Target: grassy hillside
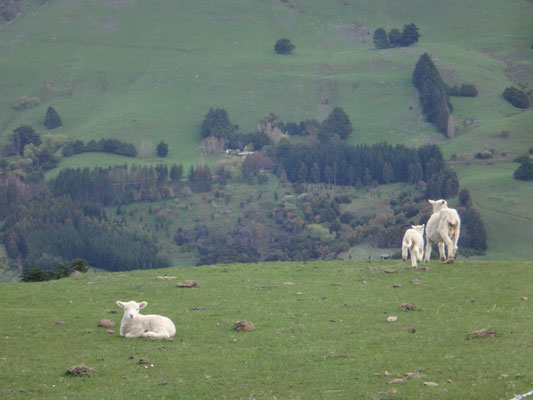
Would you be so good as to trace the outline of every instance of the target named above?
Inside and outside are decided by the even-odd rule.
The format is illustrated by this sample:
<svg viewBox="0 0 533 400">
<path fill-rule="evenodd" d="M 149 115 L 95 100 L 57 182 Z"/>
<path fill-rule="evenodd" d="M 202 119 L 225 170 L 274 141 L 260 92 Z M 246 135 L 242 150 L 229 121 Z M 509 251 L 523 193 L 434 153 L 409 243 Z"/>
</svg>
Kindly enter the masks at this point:
<svg viewBox="0 0 533 400">
<path fill-rule="evenodd" d="M 490 168 L 498 191 L 498 176 L 505 180 L 509 199 L 504 212 L 527 218 L 533 196 L 532 184 L 512 180 L 512 159 L 532 146 L 533 112 L 517 110 L 500 97 L 504 87 L 519 84 L 530 89 L 533 77 L 531 41 L 533 4 L 525 0 L 509 3 L 503 0 L 431 1 L 404 0 L 401 5 L 389 0 L 354 0 L 327 2 L 317 0 L 263 1 L 160 1 L 155 4 L 133 0 L 107 0 L 89 1 L 51 0 L 42 5 L 36 0 L 30 0 L 20 18 L 0 28 L 0 73 L 3 78 L 0 94 L 0 147 L 6 144 L 9 133 L 22 124 L 30 124 L 42 132 L 46 108 L 53 105 L 65 124 L 53 132 L 84 140 L 112 137 L 135 144 L 138 148 L 143 141 L 151 141 L 154 146 L 163 139 L 171 149 L 166 160 L 151 156 L 133 159 L 110 155 L 84 154 L 62 160 L 59 168 L 130 163 L 182 162 L 186 167 L 198 161 L 199 128 L 209 107 L 223 107 L 243 132 L 254 130 L 259 119 L 272 110 L 288 122 L 324 118 L 336 105 L 345 109 L 355 127 L 350 143 L 375 143 L 381 141 L 419 145 L 430 142 L 441 144 L 445 156 L 457 156 L 457 169 L 462 186 L 468 186 L 484 216 L 492 244 L 488 254 L 490 258 L 531 258 L 523 237 L 502 215 L 484 184 L 486 169 L 469 167 L 471 156 L 484 149 L 493 149 L 499 158 Z M 452 98 L 457 128 L 455 139 L 449 141 L 423 120 L 411 77 L 417 58 L 428 51 L 447 84 L 473 83 L 479 90 L 478 98 Z M 371 37 L 376 27 L 401 28 L 412 21 L 419 27 L 421 38 L 416 46 L 376 51 Z M 40 105 L 25 111 L 13 110 L 10 102 L 24 95 L 40 97 Z M 279 37 L 289 37 L 297 49 L 289 56 L 275 55 L 273 45 Z M 511 132 L 507 139 L 500 136 L 503 130 Z M 506 251 L 518 242 L 517 251 Z"/>
<path fill-rule="evenodd" d="M 527 297 L 532 298 L 530 282 L 533 277 L 533 265 L 529 262 L 459 262 L 449 266 L 433 261 L 429 271 L 414 271 L 403 262 L 334 262 L 225 265 L 118 273 L 87 274 L 81 277 L 31 284 L 1 284 L 0 297 L 2 311 L 0 318 L 0 392 L 4 398 L 28 398 L 53 399 L 66 397 L 87 398 L 234 398 L 411 399 L 510 398 L 515 394 L 531 390 L 531 368 L 530 321 L 533 316 Z M 122 310 L 114 304 L 118 300 L 148 300 L 147 312 L 170 316 L 178 328 L 173 343 L 119 338 L 117 326 L 113 335 L 96 326 L 100 319 L 108 318 L 119 324 Z M 79 363 L 98 370 L 86 377 L 66 377 L 66 369 Z M 236 332 L 231 328 L 237 320 L 250 320 L 257 329 L 252 332 Z M 177 289 L 176 281 L 195 278 L 201 286 L 194 289 Z M 469 333 L 486 328 L 496 331 L 496 337 L 470 337 Z M 419 310 L 400 311 L 401 303 L 415 304 Z M 157 280 L 163 274 L 175 276 L 177 280 Z M 398 316 L 396 324 L 387 322 L 388 316 Z M 138 364 L 140 358 L 148 358 L 149 364 Z M 405 377 L 406 373 L 417 373 L 421 377 Z M 425 386 L 423 382 L 435 382 L 439 386 Z M 395 379 L 403 379 L 405 383 L 390 383 Z"/>
</svg>

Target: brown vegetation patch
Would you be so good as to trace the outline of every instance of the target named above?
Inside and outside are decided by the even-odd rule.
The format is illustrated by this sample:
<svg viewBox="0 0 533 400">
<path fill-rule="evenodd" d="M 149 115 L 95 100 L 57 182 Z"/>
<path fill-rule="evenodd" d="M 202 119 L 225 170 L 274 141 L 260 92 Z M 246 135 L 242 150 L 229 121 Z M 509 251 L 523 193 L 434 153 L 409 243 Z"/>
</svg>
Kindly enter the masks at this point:
<svg viewBox="0 0 533 400">
<path fill-rule="evenodd" d="M 494 330 L 488 329 L 480 329 L 482 330 L 477 330 L 470 332 L 468 336 L 471 337 L 487 337 L 492 338 L 496 336 L 496 332 Z"/>
<path fill-rule="evenodd" d="M 101 319 L 98 323 L 98 327 L 109 328 L 114 328 L 116 324 L 112 321 L 108 319 Z"/>
<path fill-rule="evenodd" d="M 67 374 L 70 375 L 83 376 L 94 372 L 98 372 L 95 368 L 91 368 L 86 366 L 87 365 L 81 364 L 83 365 L 77 365 L 73 366 L 68 369 L 67 370 Z"/>
<path fill-rule="evenodd" d="M 184 288 L 189 288 L 198 287 L 198 282 L 194 280 L 185 280 L 183 281 L 178 283 L 177 286 L 177 287 Z"/>
<path fill-rule="evenodd" d="M 418 308 L 415 304 L 407 303 L 404 303 L 400 304 L 400 309 L 403 311 L 418 310 Z"/>
<path fill-rule="evenodd" d="M 232 328 L 238 331 L 252 331 L 256 329 L 254 325 L 251 322 L 247 321 L 237 321 Z"/>
</svg>

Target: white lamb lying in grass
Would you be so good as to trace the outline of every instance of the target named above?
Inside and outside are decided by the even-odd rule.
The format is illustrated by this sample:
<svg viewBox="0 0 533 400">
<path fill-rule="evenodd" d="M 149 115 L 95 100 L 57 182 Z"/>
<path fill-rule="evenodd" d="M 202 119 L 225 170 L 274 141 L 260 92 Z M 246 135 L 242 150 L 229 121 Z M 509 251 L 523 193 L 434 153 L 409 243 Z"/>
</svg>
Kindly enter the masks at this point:
<svg viewBox="0 0 533 400">
<path fill-rule="evenodd" d="M 432 205 L 433 209 L 433 213 L 428 221 L 426 228 L 426 237 L 425 262 L 429 262 L 431 253 L 431 243 L 434 242 L 438 244 L 440 259 L 449 263 L 453 263 L 457 248 L 457 244 L 460 233 L 460 218 L 456 210 L 448 207 L 446 200 L 428 200 Z M 445 249 L 448 252 L 446 257 Z"/>
<path fill-rule="evenodd" d="M 420 262 L 422 261 L 424 248 L 424 241 L 423 237 L 424 231 L 424 224 L 422 225 L 412 225 L 410 229 L 405 232 L 402 242 L 402 258 L 405 262 L 409 251 L 411 259 L 411 264 L 413 268 L 417 268 L 417 261 Z"/>
<path fill-rule="evenodd" d="M 125 302 L 117 301 L 116 304 L 124 309 L 124 314 L 121 322 L 120 331 L 120 335 L 127 338 L 146 337 L 154 339 L 167 339 L 175 335 L 176 329 L 173 323 L 169 318 L 159 315 L 145 315 L 139 314 L 140 309 L 146 307 L 148 303 L 144 302 L 138 303 L 134 301 Z"/>
</svg>

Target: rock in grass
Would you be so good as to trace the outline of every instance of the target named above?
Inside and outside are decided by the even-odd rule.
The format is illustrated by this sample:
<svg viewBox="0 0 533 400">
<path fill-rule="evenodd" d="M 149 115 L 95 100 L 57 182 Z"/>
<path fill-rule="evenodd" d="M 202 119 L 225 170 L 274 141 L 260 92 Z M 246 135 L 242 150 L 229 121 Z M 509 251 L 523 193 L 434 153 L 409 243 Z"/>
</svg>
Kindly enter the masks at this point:
<svg viewBox="0 0 533 400">
<path fill-rule="evenodd" d="M 189 288 L 198 287 L 198 282 L 194 280 L 185 280 L 183 281 L 178 283 L 177 286 L 177 287 L 182 288 Z"/>
<path fill-rule="evenodd" d="M 387 316 L 387 321 L 390 322 L 397 322 L 397 318 L 398 320 L 397 316 L 389 316 L 388 318 Z"/>
<path fill-rule="evenodd" d="M 67 370 L 67 374 L 70 375 L 82 376 L 86 375 L 90 373 L 96 372 L 98 371 L 94 368 L 87 367 L 87 366 L 83 364 L 81 365 L 76 365 L 71 367 Z"/>
<path fill-rule="evenodd" d="M 57 321 L 56 320 L 55 325 L 66 325 L 66 322 L 64 321 Z"/>
<path fill-rule="evenodd" d="M 98 327 L 109 328 L 114 328 L 116 323 L 108 319 L 101 319 L 98 323 Z"/>
<path fill-rule="evenodd" d="M 424 385 L 427 386 L 433 387 L 438 386 L 438 383 L 429 381 L 428 382 L 424 382 Z"/>
<path fill-rule="evenodd" d="M 254 325 L 251 322 L 247 321 L 237 321 L 232 328 L 238 331 L 252 331 L 256 329 Z"/>
<path fill-rule="evenodd" d="M 389 384 L 403 384 L 405 383 L 404 379 L 398 378 L 394 379 L 391 381 L 387 383 Z"/>
</svg>

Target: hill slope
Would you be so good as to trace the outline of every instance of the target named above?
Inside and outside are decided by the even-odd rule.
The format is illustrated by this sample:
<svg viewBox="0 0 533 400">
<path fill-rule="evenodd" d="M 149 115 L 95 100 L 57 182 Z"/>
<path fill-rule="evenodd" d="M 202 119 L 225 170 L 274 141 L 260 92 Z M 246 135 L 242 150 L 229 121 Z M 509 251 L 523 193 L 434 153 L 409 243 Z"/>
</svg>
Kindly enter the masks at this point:
<svg viewBox="0 0 533 400">
<path fill-rule="evenodd" d="M 505 398 L 531 390 L 530 301 L 521 298 L 532 297 L 530 284 L 533 271 L 531 262 L 459 262 L 449 266 L 434 261 L 429 271 L 413 271 L 407 263 L 393 262 L 334 262 L 245 264 L 99 274 L 33 284 L 1 284 L 0 299 L 3 309 L 0 315 L 1 367 L 0 393 L 11 398 L 29 398 L 50 399 L 74 396 L 80 398 L 176 397 L 177 393 L 184 398 L 316 398 L 333 399 L 378 398 L 412 399 Z M 108 318 L 119 324 L 122 315 L 115 303 L 116 299 L 148 301 L 146 312 L 167 315 L 176 323 L 177 334 L 173 342 L 157 342 L 141 339 L 125 339 L 118 336 L 118 325 L 110 335 L 96 325 L 101 318 Z M 88 377 L 65 376 L 66 369 L 79 364 L 98 369 Z M 257 329 L 252 332 L 236 332 L 231 328 L 237 320 L 250 320 Z M 176 281 L 195 278 L 200 283 L 196 289 L 177 289 Z M 471 332 L 485 328 L 496 331 L 494 338 L 469 336 Z M 419 310 L 401 311 L 401 303 L 414 304 Z M 175 276 L 178 280 L 157 280 L 162 273 Z M 398 316 L 397 323 L 387 323 L 387 316 Z M 149 364 L 138 364 L 140 358 L 148 358 Z M 438 386 L 425 386 L 423 382 L 435 382 Z M 403 379 L 404 383 L 390 383 L 394 379 Z M 417 278 L 420 284 L 409 283 Z"/>
<path fill-rule="evenodd" d="M 437 1 L 425 2 L 423 8 L 417 0 L 405 0 L 400 7 L 393 1 L 350 0 L 325 3 L 319 0 L 297 1 L 160 1 L 155 4 L 133 0 L 82 1 L 53 0 L 43 3 L 33 0 L 16 20 L 0 28 L 0 72 L 4 80 L 0 96 L 0 146 L 5 145 L 12 129 L 27 123 L 41 131 L 47 106 L 55 106 L 65 125 L 53 131 L 75 139 L 86 140 L 113 137 L 137 145 L 149 140 L 154 146 L 162 139 L 169 145 L 169 156 L 163 160 L 150 156 L 125 160 L 120 156 L 85 154 L 61 160 L 60 168 L 129 163 L 181 162 L 186 165 L 198 162 L 199 127 L 209 107 L 224 107 L 243 132 L 254 130 L 259 119 L 272 110 L 288 122 L 324 117 L 337 105 L 346 111 L 355 127 L 350 143 L 373 143 L 381 141 L 418 145 L 429 142 L 440 143 L 447 158 L 455 154 L 460 164 L 457 169 L 463 187 L 467 183 L 488 227 L 490 250 L 502 242 L 500 224 L 506 224 L 504 242 L 520 243 L 518 252 L 507 252 L 503 257 L 531 258 L 521 233 L 511 229 L 499 206 L 490 201 L 482 170 L 468 168 L 471 156 L 484 149 L 493 149 L 499 162 L 490 166 L 497 176 L 504 176 L 510 183 L 504 211 L 525 218 L 533 197 L 532 185 L 507 178 L 516 165 L 509 162 L 532 145 L 533 112 L 515 109 L 500 97 L 504 88 L 515 84 L 531 87 L 533 77 L 531 41 L 533 3 L 523 0 L 510 4 L 502 0 Z M 456 137 L 449 142 L 423 119 L 411 77 L 417 58 L 428 51 L 447 84 L 473 83 L 481 94 L 474 99 L 452 98 L 457 126 Z M 373 48 L 372 35 L 376 27 L 401 28 L 412 21 L 418 26 L 422 37 L 416 46 L 378 51 Z M 10 102 L 24 95 L 40 97 L 40 105 L 24 111 L 13 110 Z M 279 37 L 289 37 L 297 49 L 289 56 L 275 55 L 273 45 Z M 503 130 L 511 131 L 507 139 L 500 137 Z"/>
</svg>

